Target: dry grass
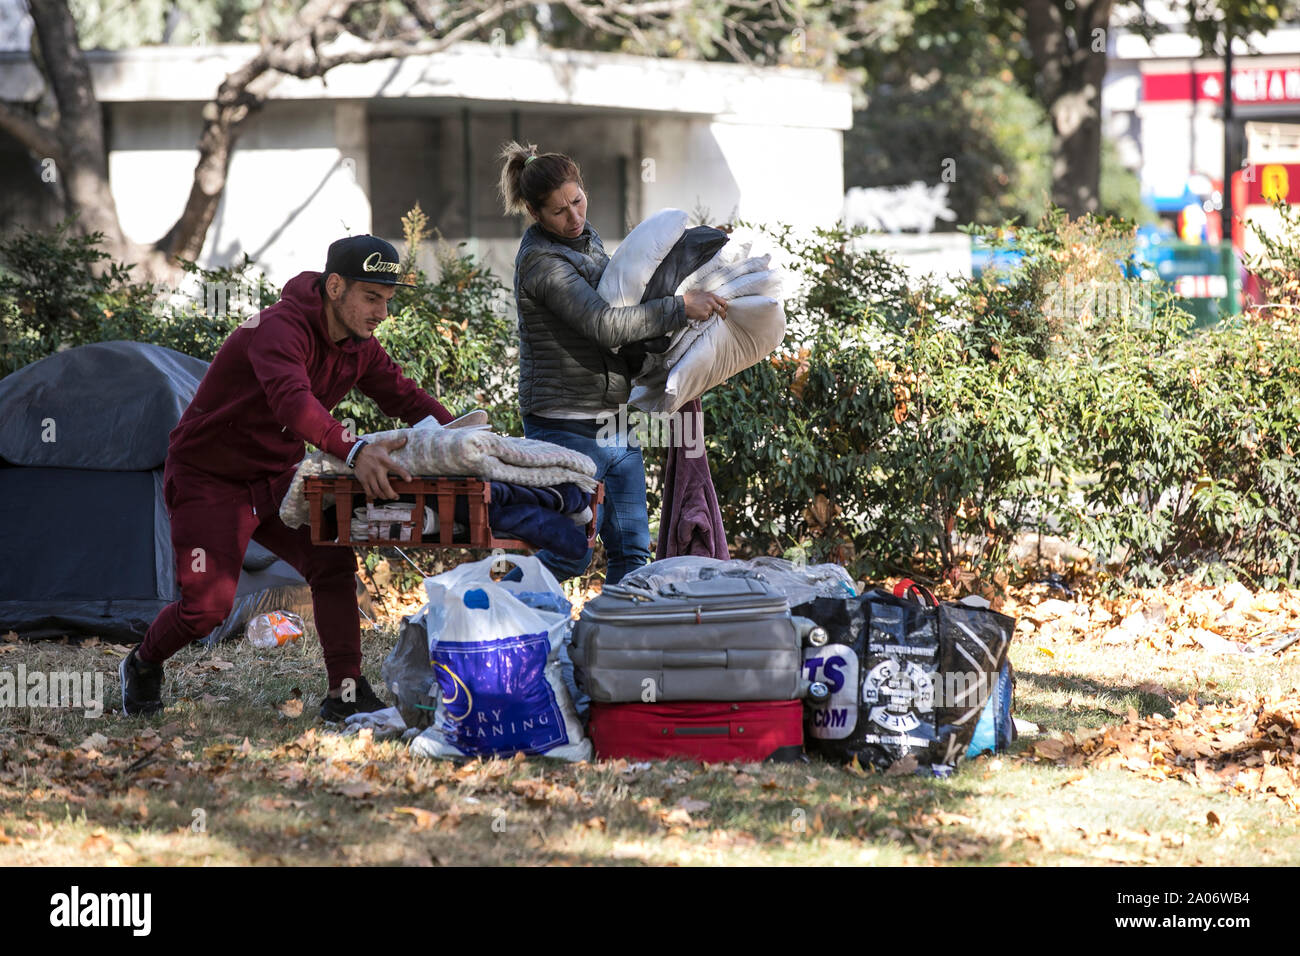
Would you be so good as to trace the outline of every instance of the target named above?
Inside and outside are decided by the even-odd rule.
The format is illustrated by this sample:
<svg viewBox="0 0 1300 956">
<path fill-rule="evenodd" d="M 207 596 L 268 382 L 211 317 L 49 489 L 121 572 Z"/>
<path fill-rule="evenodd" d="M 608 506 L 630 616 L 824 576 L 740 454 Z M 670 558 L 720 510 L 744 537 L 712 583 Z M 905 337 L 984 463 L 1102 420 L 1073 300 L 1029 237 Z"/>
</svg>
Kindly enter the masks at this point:
<svg viewBox="0 0 1300 956">
<path fill-rule="evenodd" d="M 1022 738 L 1006 757 L 972 761 L 949 779 L 861 774 L 830 764 L 717 766 L 612 762 L 573 766 L 535 758 L 446 763 L 412 758 L 401 743 L 337 735 L 315 718 L 325 679 L 319 646 L 310 639 L 271 653 L 240 643 L 182 652 L 168 664 L 166 712 L 149 719 L 32 708 L 6 711 L 0 735 L 0 865 L 248 864 L 797 864 L 1244 865 L 1300 863 L 1300 817 L 1284 802 L 1114 769 L 1066 766 L 1036 757 L 1033 738 Z M 1011 654 L 1018 673 L 1017 715 L 1042 725 L 1045 735 L 1124 723 L 1131 707 L 1140 717 L 1170 713 L 1189 693 L 1208 706 L 1295 692 L 1300 683 L 1300 644 L 1273 658 L 1217 657 L 1160 635 L 1104 645 L 1097 635 L 1035 625 L 1020 636 Z M 49 643 L 0 645 L 0 670 L 101 671 L 110 709 L 117 699 L 118 647 Z M 365 672 L 375 678 L 396 633 L 389 625 L 364 635 Z"/>
</svg>

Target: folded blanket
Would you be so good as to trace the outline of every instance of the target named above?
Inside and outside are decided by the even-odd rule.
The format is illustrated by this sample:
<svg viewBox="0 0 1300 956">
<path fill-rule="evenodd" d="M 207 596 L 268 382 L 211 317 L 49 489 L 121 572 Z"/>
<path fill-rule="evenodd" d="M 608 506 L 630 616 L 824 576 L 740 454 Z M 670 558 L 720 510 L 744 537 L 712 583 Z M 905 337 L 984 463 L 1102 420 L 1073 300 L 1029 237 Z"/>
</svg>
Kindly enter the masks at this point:
<svg viewBox="0 0 1300 956">
<path fill-rule="evenodd" d="M 389 455 L 413 475 L 436 476 L 467 476 L 534 487 L 556 486 L 571 482 L 583 491 L 595 492 L 596 465 L 588 456 L 548 442 L 500 435 L 487 431 L 434 428 L 408 428 L 373 433 L 365 437 L 373 441 L 401 437 L 407 438 L 407 444 Z M 310 521 L 310 511 L 303 489 L 305 479 L 309 476 L 351 474 L 345 464 L 334 456 L 318 451 L 307 456 L 298 468 L 280 509 L 281 520 L 290 528 L 302 527 Z"/>
</svg>

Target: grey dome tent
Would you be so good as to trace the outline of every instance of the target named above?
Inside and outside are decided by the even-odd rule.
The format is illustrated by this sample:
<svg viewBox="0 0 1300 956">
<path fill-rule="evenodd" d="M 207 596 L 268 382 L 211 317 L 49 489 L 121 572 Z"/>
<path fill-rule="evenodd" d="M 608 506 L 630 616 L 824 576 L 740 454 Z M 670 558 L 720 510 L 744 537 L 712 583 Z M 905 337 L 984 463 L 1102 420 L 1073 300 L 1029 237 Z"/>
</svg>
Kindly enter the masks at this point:
<svg viewBox="0 0 1300 956">
<path fill-rule="evenodd" d="M 192 398 L 209 363 L 163 347 L 120 341 L 85 345 L 49 356 L 0 379 L 0 634 L 11 630 L 26 638 L 88 633 L 126 643 L 140 640 L 160 609 L 178 597 L 168 519 L 163 500 L 163 470 L 170 433 Z M 207 638 L 210 643 L 240 631 L 250 616 L 280 608 L 310 615 L 310 592 L 303 578 L 289 565 L 252 541 L 245 557 L 232 614 Z"/>
</svg>

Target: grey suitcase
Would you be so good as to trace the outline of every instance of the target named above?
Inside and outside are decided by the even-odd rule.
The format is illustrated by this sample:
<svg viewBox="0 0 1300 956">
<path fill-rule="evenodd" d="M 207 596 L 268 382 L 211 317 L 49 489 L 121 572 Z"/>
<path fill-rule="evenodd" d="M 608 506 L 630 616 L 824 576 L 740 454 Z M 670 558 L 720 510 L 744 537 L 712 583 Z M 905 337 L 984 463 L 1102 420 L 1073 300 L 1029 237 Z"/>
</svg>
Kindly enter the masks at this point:
<svg viewBox="0 0 1300 956">
<path fill-rule="evenodd" d="M 612 703 L 672 701 L 772 701 L 797 699 L 808 694 L 809 682 L 802 677 L 802 642 L 812 622 L 792 618 L 787 599 L 752 578 L 722 577 L 668 585 L 662 592 L 612 585 L 585 605 L 574 629 L 572 655 L 578 682 L 594 701 Z"/>
</svg>

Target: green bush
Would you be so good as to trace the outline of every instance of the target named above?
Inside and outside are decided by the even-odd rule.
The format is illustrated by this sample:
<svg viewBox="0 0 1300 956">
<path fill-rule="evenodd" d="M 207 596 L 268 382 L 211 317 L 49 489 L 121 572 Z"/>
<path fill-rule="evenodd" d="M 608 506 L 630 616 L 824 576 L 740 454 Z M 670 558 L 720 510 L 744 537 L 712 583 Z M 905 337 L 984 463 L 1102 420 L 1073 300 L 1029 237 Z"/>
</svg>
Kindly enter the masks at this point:
<svg viewBox="0 0 1300 956">
<path fill-rule="evenodd" d="M 207 290 L 229 291 L 263 307 L 278 300 L 278 289 L 253 273 L 250 259 L 237 267 L 204 270 L 191 261 L 181 263 L 185 278 L 176 288 L 163 283 L 146 284 L 135 279 L 128 265 L 112 261 L 101 248 L 102 235 L 79 236 L 72 233 L 70 219 L 50 233 L 20 231 L 0 241 L 0 377 L 54 352 L 94 342 L 121 340 L 149 342 L 209 361 L 244 315 L 223 309 L 209 310 Z"/>
<path fill-rule="evenodd" d="M 775 232 L 804 283 L 787 302 L 788 332 L 778 352 L 706 396 L 710 458 L 727 529 L 750 551 L 778 553 L 796 546 L 814 558 L 844 560 L 865 577 L 904 572 L 933 578 L 970 571 L 990 577 L 1006 567 L 1015 535 L 1034 530 L 1063 535 L 1092 550 L 1120 583 L 1149 583 L 1176 574 L 1239 575 L 1264 586 L 1300 580 L 1300 479 L 1292 446 L 1300 413 L 1300 347 L 1293 324 L 1255 319 L 1224 323 L 1196 335 L 1168 291 L 1125 276 L 1132 228 L 1113 220 L 1068 222 L 1055 212 L 1035 227 L 1014 230 L 1019 266 L 944 286 L 906 276 L 890 258 L 855 246 L 853 233 L 825 229 L 806 239 Z"/>
<path fill-rule="evenodd" d="M 67 221 L 52 233 L 22 231 L 0 241 L 0 377 L 61 349 L 99 341 L 127 340 L 153 343 L 210 361 L 232 330 L 254 309 L 276 303 L 281 292 L 258 273 L 251 259 L 233 267 L 207 270 L 183 261 L 183 277 L 176 285 L 143 283 L 133 279 L 129 266 L 110 261 L 99 236 L 77 237 Z M 405 373 L 455 412 L 484 406 L 500 433 L 522 434 L 517 405 L 516 334 L 504 285 L 476 259 L 442 243 L 437 251 L 438 275 L 434 278 L 412 267 L 426 231 L 418 205 L 408 218 L 408 270 L 416 274 L 416 287 L 399 289 L 391 305 L 391 318 L 377 330 L 377 337 Z M 353 390 L 335 409 L 337 418 L 350 418 L 362 432 L 394 427 L 370 399 Z"/>
<path fill-rule="evenodd" d="M 1012 240 L 1022 259 L 1013 268 L 944 284 L 910 277 L 889 257 L 856 244 L 855 234 L 832 228 L 803 238 L 781 228 L 773 233 L 802 283 L 787 300 L 788 334 L 776 353 L 712 391 L 704 399 L 709 456 L 726 526 L 744 552 L 790 553 L 841 561 L 865 578 L 903 572 L 932 579 L 970 574 L 993 578 L 1007 568 L 1012 544 L 1022 532 L 1048 531 L 1090 548 L 1118 584 L 1153 583 L 1175 576 L 1239 577 L 1263 587 L 1300 583 L 1300 472 L 1294 448 L 1300 429 L 1299 215 L 1288 213 L 1265 262 L 1252 264 L 1285 308 L 1254 311 L 1196 333 L 1168 290 L 1127 277 L 1132 230 L 1123 223 L 1087 219 L 1071 223 L 1053 212 L 1034 227 L 984 231 L 995 240 Z M 50 234 L 21 233 L 0 242 L 0 370 L 6 373 L 59 348 L 116 337 L 154 342 L 209 360 L 241 316 L 209 308 L 212 289 L 237 289 L 250 305 L 271 303 L 279 291 L 252 275 L 252 263 L 225 270 L 186 269 L 203 294 L 186 297 L 134 282 L 125 266 L 107 261 L 96 240 L 70 237 L 66 226 Z M 405 372 L 456 412 L 484 406 L 501 433 L 519 434 L 515 332 L 507 289 L 475 258 L 442 243 L 436 277 L 418 273 L 416 287 L 399 291 L 378 337 Z M 369 400 L 352 392 L 335 412 L 366 431 L 391 427 Z M 405 220 L 410 271 L 428 230 L 418 207 Z M 661 462 L 647 455 L 653 498 Z"/>
</svg>

